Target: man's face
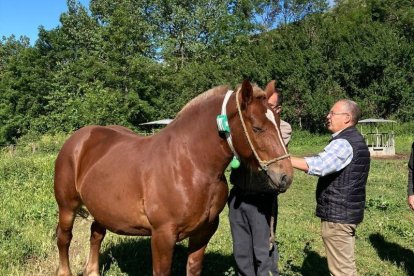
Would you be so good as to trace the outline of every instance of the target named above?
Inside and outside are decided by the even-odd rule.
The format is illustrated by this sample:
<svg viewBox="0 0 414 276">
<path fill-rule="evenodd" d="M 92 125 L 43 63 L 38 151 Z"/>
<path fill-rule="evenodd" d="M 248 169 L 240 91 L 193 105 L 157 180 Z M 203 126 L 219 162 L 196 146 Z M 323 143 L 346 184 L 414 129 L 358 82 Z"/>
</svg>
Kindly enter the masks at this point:
<svg viewBox="0 0 414 276">
<path fill-rule="evenodd" d="M 334 133 L 343 129 L 349 126 L 351 115 L 343 102 L 338 102 L 333 105 L 333 106 L 327 116 L 327 128 L 333 133 Z"/>
<path fill-rule="evenodd" d="M 276 113 L 280 113 L 281 111 L 281 106 L 276 104 L 278 103 L 278 94 L 276 93 L 274 93 L 269 97 L 268 102 L 268 103 L 273 111 Z"/>
</svg>

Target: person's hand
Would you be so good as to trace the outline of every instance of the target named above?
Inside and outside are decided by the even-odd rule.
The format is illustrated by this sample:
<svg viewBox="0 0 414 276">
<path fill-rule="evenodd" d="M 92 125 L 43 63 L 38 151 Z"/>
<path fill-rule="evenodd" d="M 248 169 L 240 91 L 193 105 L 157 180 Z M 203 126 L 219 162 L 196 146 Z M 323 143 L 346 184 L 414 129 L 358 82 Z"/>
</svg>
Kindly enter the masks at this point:
<svg viewBox="0 0 414 276">
<path fill-rule="evenodd" d="M 414 209 L 414 195 L 411 195 L 407 197 L 407 201 L 409 206 L 413 211 Z"/>
</svg>

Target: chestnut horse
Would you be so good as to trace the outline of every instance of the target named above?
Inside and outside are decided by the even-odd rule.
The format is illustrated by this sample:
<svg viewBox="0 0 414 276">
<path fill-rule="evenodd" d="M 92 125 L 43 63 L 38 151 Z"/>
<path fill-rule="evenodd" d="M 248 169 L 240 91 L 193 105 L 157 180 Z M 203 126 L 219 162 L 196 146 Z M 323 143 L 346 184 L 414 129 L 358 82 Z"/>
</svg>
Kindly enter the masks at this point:
<svg viewBox="0 0 414 276">
<path fill-rule="evenodd" d="M 200 275 L 206 246 L 218 226 L 220 213 L 225 206 L 228 194 L 228 187 L 224 173 L 234 154 L 255 169 L 262 167 L 269 176 L 269 184 L 274 190 L 285 191 L 292 181 L 292 169 L 290 160 L 281 139 L 279 127 L 268 119 L 267 98 L 275 91 L 274 82 L 269 83 L 265 91 L 245 80 L 236 93 L 228 94 L 225 86 L 216 87 L 207 91 L 191 101 L 179 112 L 175 120 L 159 133 L 149 137 L 142 137 L 122 126 L 87 126 L 76 131 L 64 144 L 55 163 L 54 189 L 59 211 L 59 219 L 56 231 L 59 260 L 58 275 L 71 275 L 68 252 L 76 213 L 83 204 L 94 218 L 91 229 L 89 258 L 84 269 L 84 275 L 99 275 L 99 250 L 107 229 L 115 233 L 126 235 L 152 236 L 151 243 L 153 275 L 170 275 L 174 248 L 177 241 L 189 238 L 188 248 L 189 252 L 186 268 L 188 275 Z M 230 95 L 224 109 L 227 114 L 231 137 L 230 146 L 224 134 L 219 132 L 216 122 L 217 115 L 221 113 L 225 94 Z"/>
</svg>

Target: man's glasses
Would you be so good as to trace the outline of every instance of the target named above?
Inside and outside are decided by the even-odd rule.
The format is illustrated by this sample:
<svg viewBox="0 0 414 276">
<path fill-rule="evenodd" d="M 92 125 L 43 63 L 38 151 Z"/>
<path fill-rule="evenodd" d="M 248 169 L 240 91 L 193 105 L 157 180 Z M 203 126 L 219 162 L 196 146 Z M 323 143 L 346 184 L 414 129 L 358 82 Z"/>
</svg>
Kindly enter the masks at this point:
<svg viewBox="0 0 414 276">
<path fill-rule="evenodd" d="M 282 107 L 279 105 L 272 105 L 270 104 L 269 106 L 272 110 L 276 112 L 276 111 L 280 109 Z"/>
<path fill-rule="evenodd" d="M 338 115 L 348 115 L 348 116 L 351 114 L 343 112 L 342 113 L 338 113 L 331 111 L 327 114 L 331 116 Z"/>
</svg>

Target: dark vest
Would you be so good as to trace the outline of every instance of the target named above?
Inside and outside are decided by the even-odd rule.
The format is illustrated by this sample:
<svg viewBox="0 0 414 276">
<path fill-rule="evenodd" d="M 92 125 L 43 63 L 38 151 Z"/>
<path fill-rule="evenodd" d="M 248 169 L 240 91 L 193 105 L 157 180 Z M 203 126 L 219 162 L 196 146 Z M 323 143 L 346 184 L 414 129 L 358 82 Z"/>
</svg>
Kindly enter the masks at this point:
<svg viewBox="0 0 414 276">
<path fill-rule="evenodd" d="M 363 221 L 364 213 L 366 193 L 365 188 L 368 176 L 370 165 L 370 154 L 367 146 L 362 136 L 355 127 L 349 127 L 330 140 L 341 139 L 345 139 L 349 142 L 353 149 L 353 157 L 351 162 L 342 170 L 326 176 L 320 177 L 317 186 L 316 195 L 317 205 L 315 214 L 323 220 L 342 223 L 357 224 Z"/>
</svg>

